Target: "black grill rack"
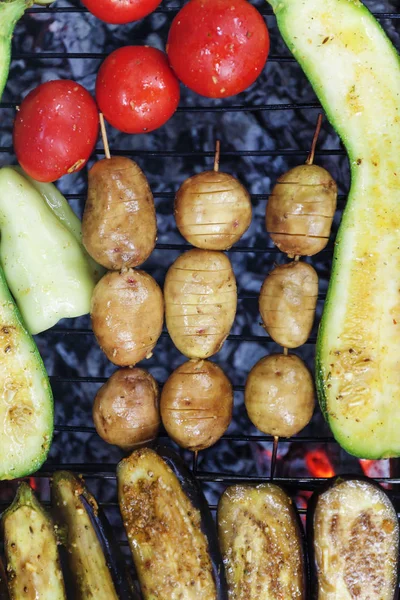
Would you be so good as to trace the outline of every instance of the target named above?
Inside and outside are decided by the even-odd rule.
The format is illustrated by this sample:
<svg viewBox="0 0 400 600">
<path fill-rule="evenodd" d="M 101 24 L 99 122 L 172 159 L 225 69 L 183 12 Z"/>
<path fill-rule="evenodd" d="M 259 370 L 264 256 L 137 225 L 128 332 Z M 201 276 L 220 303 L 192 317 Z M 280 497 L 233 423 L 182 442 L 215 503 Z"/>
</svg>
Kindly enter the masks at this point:
<svg viewBox="0 0 400 600">
<path fill-rule="evenodd" d="M 210 471 L 202 468 L 202 453 L 198 456 L 185 453 L 185 457 L 192 462 L 193 471 L 206 488 L 211 508 L 215 510 L 218 495 L 225 485 L 243 482 L 258 483 L 270 479 L 273 474 L 276 454 L 272 457 L 272 437 L 258 434 L 253 428 L 249 433 L 232 432 L 223 436 L 224 447 L 246 444 L 257 444 L 262 450 L 269 449 L 268 469 L 264 463 L 262 471 L 255 474 L 222 469 Z M 86 461 L 77 463 L 69 460 L 56 462 L 50 459 L 31 481 L 41 487 L 42 497 L 48 499 L 47 481 L 54 471 L 67 468 L 76 473 L 83 474 L 96 489 L 106 510 L 115 515 L 111 517 L 118 528 L 121 524 L 116 521 L 117 505 L 115 494 L 115 462 Z M 295 116 L 311 110 L 316 114 L 320 106 L 315 100 L 262 103 L 240 103 L 236 98 L 231 102 L 217 102 L 207 104 L 193 95 L 193 103 L 179 107 L 178 113 L 198 113 L 201 118 L 206 114 L 249 113 L 261 115 L 282 111 Z M 222 147 L 221 160 L 266 159 L 281 160 L 290 165 L 300 162 L 306 158 L 309 150 L 305 143 L 303 148 L 290 147 L 265 149 L 227 148 Z M 175 150 L 133 148 L 114 145 L 111 153 L 147 160 L 162 158 L 192 160 L 194 164 L 213 157 L 212 145 L 209 150 L 200 149 L 190 150 L 180 148 Z M 42 66 L 48 60 L 72 61 L 77 60 L 102 59 L 110 52 L 37 52 L 18 44 L 13 53 L 13 60 L 35 64 L 40 59 Z M 60 324 L 38 338 L 41 351 L 45 344 L 54 345 L 61 339 L 71 338 L 76 345 L 93 335 L 88 320 Z M 327 478 L 300 474 L 277 473 L 273 480 L 282 484 L 297 498 L 304 493 L 298 509 L 304 514 L 307 494 L 321 486 Z M 320 418 L 315 426 L 296 437 L 281 441 L 274 450 L 279 452 L 281 446 L 324 447 L 339 449 Z M 21 23 L 37 16 L 54 17 L 63 14 L 71 14 L 78 20 L 88 11 L 75 0 L 67 4 L 59 0 L 58 6 L 30 8 Z M 228 252 L 230 256 L 248 255 L 264 257 L 271 262 L 282 259 L 279 252 L 271 243 L 264 231 L 265 245 L 252 245 L 240 242 Z M 69 387 L 99 384 L 107 380 L 107 376 L 71 375 L 66 368 L 66 374 L 50 376 L 52 387 L 62 386 L 65 395 Z M 96 436 L 90 414 L 86 413 L 80 423 L 56 423 L 55 432 L 66 440 L 66 436 Z M 230 334 L 228 342 L 239 343 L 272 344 L 265 333 L 255 334 L 245 328 L 244 332 Z M 190 248 L 187 243 L 175 241 L 157 242 L 156 251 L 170 256 L 169 265 L 178 253 Z M 344 160 L 345 151 L 331 134 L 330 141 L 334 140 L 333 147 L 319 149 L 316 154 L 320 160 L 335 161 L 337 156 Z M 390 10 L 390 1 L 386 0 L 387 11 L 374 14 L 382 21 L 400 30 L 400 8 Z M 396 498 L 400 483 L 400 476 L 393 461 L 388 474 L 376 479 L 390 487 Z M 21 99 L 4 96 L 0 109 L 11 117 L 6 125 L 0 123 L 0 131 L 11 127 L 12 111 Z M 155 11 L 170 21 L 183 3 L 176 0 L 173 6 L 165 2 Z M 268 63 L 293 63 L 294 59 L 283 51 L 276 54 L 273 44 Z M 13 149 L 6 135 L 6 143 L 0 145 L 0 162 L 12 162 Z M 78 185 L 78 191 L 73 194 L 69 188 L 65 196 L 73 203 L 83 204 L 85 196 L 82 185 Z M 332 241 L 319 257 L 328 275 L 333 247 Z M 239 301 L 257 304 L 258 291 L 239 291 Z M 154 192 L 156 202 L 170 201 L 172 213 L 173 190 L 161 191 Z M 254 1 L 269 23 L 274 23 L 273 13 L 266 4 Z M 316 340 L 315 329 L 306 345 L 306 358 L 311 361 Z M 14 491 L 15 484 L 1 483 L 0 488 L 0 511 L 6 504 L 1 492 Z M 256 204 L 268 201 L 268 191 L 253 194 L 252 199 Z M 346 198 L 346 190 L 342 189 L 339 198 L 338 220 Z M 234 385 L 235 393 L 243 395 L 243 383 Z M 326 284 L 318 295 L 322 302 L 326 295 Z M 219 443 L 207 452 L 218 454 L 220 447 Z M 96 149 L 96 155 L 103 156 L 103 148 Z M 126 546 L 126 540 L 121 536 L 121 543 Z M 168 334 L 164 331 L 161 338 L 167 338 Z M 56 395 L 56 402 L 60 402 L 60 395 Z M 157 360 L 157 346 L 154 353 Z"/>
</svg>

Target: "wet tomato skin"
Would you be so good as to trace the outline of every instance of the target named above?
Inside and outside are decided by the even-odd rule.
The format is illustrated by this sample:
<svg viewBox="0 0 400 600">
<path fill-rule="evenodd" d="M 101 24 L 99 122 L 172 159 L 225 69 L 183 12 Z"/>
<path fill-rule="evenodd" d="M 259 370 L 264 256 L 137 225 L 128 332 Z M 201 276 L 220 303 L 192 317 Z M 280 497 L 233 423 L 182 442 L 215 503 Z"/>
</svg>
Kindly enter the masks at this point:
<svg viewBox="0 0 400 600">
<path fill-rule="evenodd" d="M 157 49 L 146 46 L 126 46 L 111 53 L 102 64 L 98 73 L 96 84 L 96 100 L 101 111 L 111 125 L 122 132 L 134 134 L 150 132 L 162 126 L 175 112 L 178 106 L 180 97 L 180 88 L 178 80 L 169 65 L 166 54 Z"/>
<path fill-rule="evenodd" d="M 247 89 L 259 76 L 267 60 L 270 44 L 268 29 L 260 13 L 246 0 L 190 0 L 179 12 L 173 20 L 168 37 L 167 52 L 171 65 L 177 76 L 185 85 L 197 93 L 207 97 L 221 98 L 235 95 Z"/>
<path fill-rule="evenodd" d="M 91 13 L 104 22 L 111 24 L 124 24 L 142 19 L 154 11 L 162 1 L 160 0 L 82 0 L 82 2 Z"/>
<path fill-rule="evenodd" d="M 13 139 L 15 152 L 18 162 L 29 175 L 38 181 L 45 182 L 52 182 L 66 174 L 78 171 L 84 167 L 93 151 L 98 137 L 99 124 L 97 107 L 89 92 L 79 84 L 70 80 L 56 80 L 41 84 L 29 93 L 20 105 L 14 122 Z"/>
</svg>

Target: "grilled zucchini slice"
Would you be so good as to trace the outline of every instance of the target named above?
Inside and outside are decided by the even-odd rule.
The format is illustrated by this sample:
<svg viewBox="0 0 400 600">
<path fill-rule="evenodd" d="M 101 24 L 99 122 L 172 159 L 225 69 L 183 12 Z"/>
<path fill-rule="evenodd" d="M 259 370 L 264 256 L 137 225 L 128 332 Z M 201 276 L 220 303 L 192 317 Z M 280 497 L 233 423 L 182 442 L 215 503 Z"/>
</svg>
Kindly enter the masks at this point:
<svg viewBox="0 0 400 600">
<path fill-rule="evenodd" d="M 320 403 L 336 439 L 348 453 L 364 458 L 375 459 L 400 456 L 400 371 L 398 353 L 400 342 L 400 210 L 400 61 L 397 52 L 374 17 L 359 0 L 268 0 L 275 10 L 279 28 L 287 45 L 306 73 L 330 120 L 346 146 L 351 163 L 352 185 L 336 242 L 331 279 L 318 338 L 316 374 Z"/>
<path fill-rule="evenodd" d="M 53 397 L 48 377 L 36 346 L 25 326 L 8 289 L 2 269 L 0 267 L 0 352 L 2 356 L 0 364 L 0 480 L 22 477 L 38 470 L 46 458 L 50 447 L 53 433 Z"/>
<path fill-rule="evenodd" d="M 63 577 L 60 565 L 56 538 L 52 520 L 43 508 L 28 484 L 22 483 L 11 506 L 4 513 L 1 521 L 7 565 L 8 584 L 11 600 L 33 599 L 48 600 L 66 600 Z"/>
<path fill-rule="evenodd" d="M 306 600 L 306 581 L 304 543 L 302 528 L 295 506 L 285 492 L 278 485 L 267 483 L 255 487 L 238 485 L 227 488 L 220 500 L 218 508 L 218 525 L 220 544 L 224 560 L 229 591 L 229 599 L 234 600 L 290 600 Z"/>
<path fill-rule="evenodd" d="M 329 482 L 321 492 L 314 495 L 309 505 L 307 521 L 314 579 L 314 597 L 320 600 L 352 600 L 356 598 L 372 600 L 392 600 L 398 597 L 398 575 L 399 529 L 396 510 L 384 490 L 378 485 L 364 478 L 338 477 Z"/>
<path fill-rule="evenodd" d="M 217 541 L 211 516 L 205 500 L 194 478 L 179 465 L 179 458 L 174 458 L 169 450 L 160 451 L 164 456 L 149 448 L 143 448 L 135 451 L 118 465 L 118 484 L 120 508 L 143 594 L 145 600 L 226 600 L 222 560 L 217 550 Z"/>
</svg>

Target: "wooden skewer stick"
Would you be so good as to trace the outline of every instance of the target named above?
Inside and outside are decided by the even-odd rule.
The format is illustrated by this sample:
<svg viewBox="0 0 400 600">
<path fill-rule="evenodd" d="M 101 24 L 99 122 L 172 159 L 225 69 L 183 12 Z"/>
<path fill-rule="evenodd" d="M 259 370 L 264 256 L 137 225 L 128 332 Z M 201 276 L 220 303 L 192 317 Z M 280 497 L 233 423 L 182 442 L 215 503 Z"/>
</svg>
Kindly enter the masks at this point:
<svg viewBox="0 0 400 600">
<path fill-rule="evenodd" d="M 108 140 L 105 124 L 104 117 L 102 113 L 100 111 L 99 116 L 101 133 L 104 147 L 105 155 L 107 159 L 110 159 L 111 157 Z"/>
<path fill-rule="evenodd" d="M 283 350 L 283 354 L 286 356 L 288 356 L 288 348 L 284 347 Z"/>
<path fill-rule="evenodd" d="M 214 171 L 217 172 L 219 171 L 220 155 L 220 146 L 221 148 L 220 140 L 216 140 L 215 152 L 214 165 Z"/>
<path fill-rule="evenodd" d="M 311 150 L 307 158 L 306 163 L 308 165 L 312 165 L 314 161 L 316 146 L 322 125 L 323 115 L 320 113 L 318 116 L 316 127 L 312 143 Z"/>
<path fill-rule="evenodd" d="M 273 447 L 272 457 L 271 460 L 271 464 L 270 479 L 273 480 L 275 472 L 277 457 L 277 452 L 278 448 L 279 438 L 278 436 L 274 436 Z"/>
</svg>

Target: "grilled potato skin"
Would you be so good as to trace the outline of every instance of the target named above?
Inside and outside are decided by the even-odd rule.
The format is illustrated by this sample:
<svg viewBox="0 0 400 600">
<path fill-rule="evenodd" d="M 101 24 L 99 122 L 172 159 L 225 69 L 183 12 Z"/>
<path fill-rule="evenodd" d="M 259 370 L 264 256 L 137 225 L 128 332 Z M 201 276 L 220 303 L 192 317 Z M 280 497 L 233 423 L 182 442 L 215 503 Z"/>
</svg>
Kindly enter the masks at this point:
<svg viewBox="0 0 400 600">
<path fill-rule="evenodd" d="M 177 193 L 175 201 L 175 217 L 178 228 L 183 237 L 195 247 L 210 250 L 227 250 L 240 239 L 250 225 L 252 216 L 252 208 L 249 194 L 242 184 L 233 176 L 222 172 L 208 171 L 193 176 L 186 180 L 181 186 Z"/>
<path fill-rule="evenodd" d="M 116 157 L 99 161 L 89 170 L 88 195 L 83 217 L 82 226 L 83 242 L 88 252 L 98 263 L 111 270 L 118 270 L 129 267 L 135 267 L 141 264 L 149 257 L 155 246 L 157 231 L 156 217 L 153 196 L 146 177 L 138 165 L 127 157 Z"/>
<path fill-rule="evenodd" d="M 206 359 L 219 351 L 230 331 L 235 317 L 237 304 L 237 291 L 235 278 L 230 261 L 226 255 L 220 252 L 192 249 L 177 258 L 168 271 L 165 282 L 164 290 L 166 313 L 166 322 L 169 333 L 175 345 L 181 353 L 189 358 Z"/>
<path fill-rule="evenodd" d="M 253 368 L 248 377 L 245 388 L 245 404 L 248 415 L 253 424 L 261 431 L 266 434 L 282 437 L 291 437 L 303 429 L 311 420 L 315 404 L 313 379 L 309 371 L 301 359 L 295 355 L 273 354 L 261 359 Z"/>
<path fill-rule="evenodd" d="M 95 287 L 92 298 L 91 311 L 92 327 L 99 344 L 111 362 L 119 366 L 132 366 L 145 358 L 150 356 L 161 334 L 163 324 L 164 304 L 161 289 L 152 277 L 143 271 L 132 269 L 128 269 L 121 272 L 108 272 Z"/>
<path fill-rule="evenodd" d="M 295 348 L 304 344 L 309 337 L 313 325 L 318 294 L 318 277 L 316 271 L 308 264 L 301 262 L 293 262 L 277 266 L 266 278 L 261 289 L 259 304 L 260 313 L 266 330 L 274 341 L 284 347 Z"/>
<path fill-rule="evenodd" d="M 178 367 L 170 376 L 163 388 L 161 398 L 161 415 L 164 426 L 171 438 L 182 447 L 195 451 L 202 450 L 209 447 L 218 441 L 228 427 L 232 419 L 233 403 L 233 389 L 229 380 L 219 366 L 209 361 L 197 361 L 191 360 Z"/>
</svg>

